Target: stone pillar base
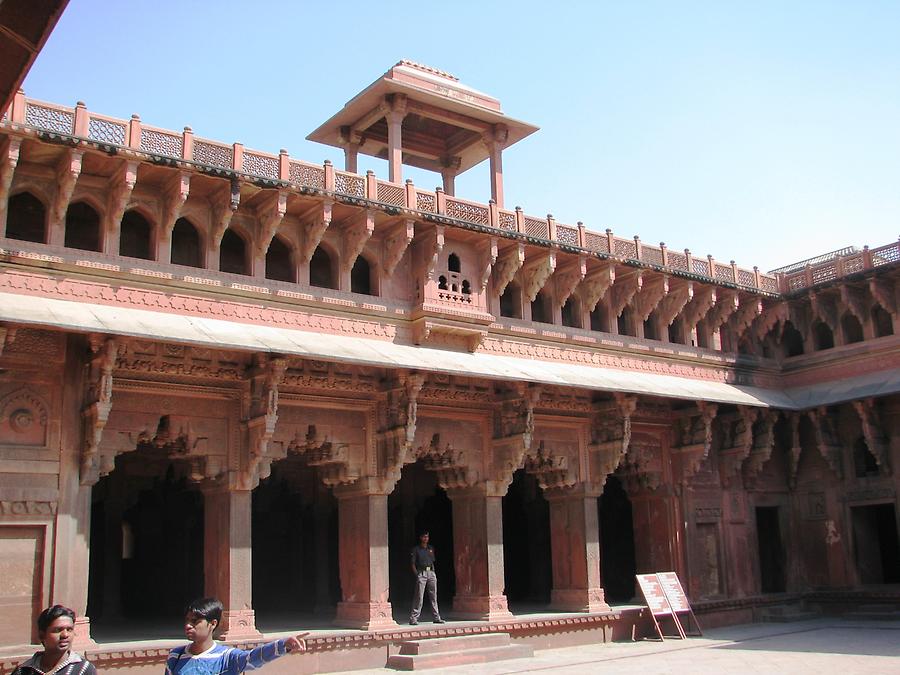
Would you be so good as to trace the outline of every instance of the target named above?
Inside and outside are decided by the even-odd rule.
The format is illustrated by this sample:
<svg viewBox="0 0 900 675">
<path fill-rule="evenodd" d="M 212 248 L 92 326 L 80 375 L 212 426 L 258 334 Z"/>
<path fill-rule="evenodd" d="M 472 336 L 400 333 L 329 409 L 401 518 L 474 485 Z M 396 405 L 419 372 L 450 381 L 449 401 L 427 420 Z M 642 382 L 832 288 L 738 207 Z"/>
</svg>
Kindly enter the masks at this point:
<svg viewBox="0 0 900 675">
<path fill-rule="evenodd" d="M 90 618 L 85 616 L 76 617 L 74 629 L 74 638 L 72 645 L 73 649 L 84 651 L 85 649 L 92 648 L 97 646 L 96 642 L 91 638 L 90 631 Z"/>
<path fill-rule="evenodd" d="M 454 619 L 485 621 L 504 621 L 513 619 L 514 617 L 508 608 L 506 595 L 495 595 L 493 596 L 474 596 L 464 597 L 458 596 L 454 597 L 452 612 Z"/>
<path fill-rule="evenodd" d="M 341 602 L 337 606 L 337 612 L 333 624 L 337 626 L 365 630 L 371 630 L 394 629 L 398 628 L 398 624 L 393 620 L 391 603 L 379 603 Z"/>
<path fill-rule="evenodd" d="M 255 612 L 251 609 L 243 609 L 241 610 L 224 610 L 219 630 L 219 639 L 223 641 L 239 641 L 249 639 L 257 639 L 261 637 L 261 633 L 255 628 Z"/>
<path fill-rule="evenodd" d="M 555 589 L 551 591 L 551 608 L 556 611 L 597 613 L 610 611 L 610 607 L 605 601 L 605 594 L 603 588 L 592 588 L 590 589 Z"/>
</svg>

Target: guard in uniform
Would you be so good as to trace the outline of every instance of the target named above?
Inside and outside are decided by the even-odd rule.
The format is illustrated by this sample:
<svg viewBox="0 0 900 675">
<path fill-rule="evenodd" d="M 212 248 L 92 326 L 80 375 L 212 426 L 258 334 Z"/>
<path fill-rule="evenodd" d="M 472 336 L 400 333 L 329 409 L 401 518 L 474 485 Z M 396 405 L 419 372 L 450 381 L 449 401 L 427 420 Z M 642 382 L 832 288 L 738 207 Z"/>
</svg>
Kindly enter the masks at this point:
<svg viewBox="0 0 900 675">
<path fill-rule="evenodd" d="M 437 581 L 434 568 L 435 560 L 435 553 L 433 547 L 429 545 L 429 533 L 425 531 L 419 535 L 419 544 L 412 549 L 411 556 L 411 569 L 416 578 L 416 583 L 409 625 L 417 625 L 421 612 L 425 591 L 429 592 L 432 614 L 434 623 L 445 623 L 440 616 L 437 600 Z"/>
</svg>

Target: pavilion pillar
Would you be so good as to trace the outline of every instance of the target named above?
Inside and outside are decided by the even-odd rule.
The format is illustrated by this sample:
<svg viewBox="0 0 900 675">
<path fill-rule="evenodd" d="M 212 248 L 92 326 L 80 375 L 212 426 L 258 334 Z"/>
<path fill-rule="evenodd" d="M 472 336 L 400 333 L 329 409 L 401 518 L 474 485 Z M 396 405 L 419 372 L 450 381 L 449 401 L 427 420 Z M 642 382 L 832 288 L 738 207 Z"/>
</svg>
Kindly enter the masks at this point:
<svg viewBox="0 0 900 675">
<path fill-rule="evenodd" d="M 225 606 L 219 630 L 221 639 L 234 640 L 258 638 L 260 634 L 255 627 L 255 616 L 251 602 L 252 575 L 251 528 L 251 491 L 225 487 L 204 490 L 204 562 L 205 594 L 219 599 Z"/>
<path fill-rule="evenodd" d="M 387 498 L 386 493 L 370 491 L 364 486 L 353 486 L 335 488 L 335 494 L 338 500 L 339 546 L 339 564 L 342 598 L 337 608 L 335 624 L 341 626 L 369 630 L 398 627 L 392 616 L 392 607 L 388 600 L 389 586 Z"/>
<path fill-rule="evenodd" d="M 458 175 L 461 164 L 461 158 L 457 156 L 448 156 L 441 159 L 441 173 L 444 193 L 449 196 L 455 196 L 455 177 Z"/>
<path fill-rule="evenodd" d="M 544 494 L 550 505 L 550 523 L 553 587 L 551 593 L 551 607 L 558 611 L 596 612 L 609 611 L 601 583 L 599 529 L 597 499 L 602 490 L 581 484 L 575 487 L 546 490 Z"/>
<path fill-rule="evenodd" d="M 494 125 L 492 130 L 483 134 L 483 141 L 488 149 L 490 162 L 491 195 L 498 208 L 504 208 L 502 166 L 502 150 L 508 139 L 508 129 L 503 125 Z"/>
<path fill-rule="evenodd" d="M 512 619 L 504 592 L 504 563 L 502 513 L 502 495 L 483 483 L 470 488 L 449 490 L 448 494 L 451 500 L 454 538 L 456 593 L 453 602 L 453 613 L 455 617 L 468 620 L 493 621 Z"/>
<path fill-rule="evenodd" d="M 407 112 L 407 100 L 405 95 L 396 94 L 390 103 L 385 103 L 385 116 L 388 128 L 388 147 L 389 181 L 398 184 L 402 182 L 402 124 Z"/>
</svg>

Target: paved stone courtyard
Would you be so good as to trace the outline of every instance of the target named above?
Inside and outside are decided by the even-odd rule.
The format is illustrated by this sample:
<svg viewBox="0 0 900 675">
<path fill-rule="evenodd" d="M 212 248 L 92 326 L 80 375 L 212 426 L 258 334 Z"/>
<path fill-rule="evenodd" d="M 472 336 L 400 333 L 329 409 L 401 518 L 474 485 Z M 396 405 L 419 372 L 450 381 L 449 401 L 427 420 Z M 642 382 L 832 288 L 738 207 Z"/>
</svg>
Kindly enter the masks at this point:
<svg viewBox="0 0 900 675">
<path fill-rule="evenodd" d="M 708 630 L 704 637 L 656 642 L 616 643 L 537 651 L 532 659 L 514 660 L 493 664 L 463 666 L 423 671 L 432 674 L 475 673 L 486 675 L 503 675 L 519 673 L 555 673 L 572 675 L 597 672 L 612 673 L 669 674 L 802 673 L 881 674 L 900 673 L 900 622 L 870 622 L 821 619 L 787 624 L 756 624 Z M 357 675 L 398 672 L 385 669 L 354 671 Z"/>
</svg>

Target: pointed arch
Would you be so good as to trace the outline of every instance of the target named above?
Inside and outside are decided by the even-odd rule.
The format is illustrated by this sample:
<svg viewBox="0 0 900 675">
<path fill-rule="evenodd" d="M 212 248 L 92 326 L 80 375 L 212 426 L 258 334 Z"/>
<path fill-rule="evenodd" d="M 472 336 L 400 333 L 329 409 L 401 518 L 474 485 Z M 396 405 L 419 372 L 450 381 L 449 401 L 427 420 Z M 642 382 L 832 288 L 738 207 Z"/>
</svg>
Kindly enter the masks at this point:
<svg viewBox="0 0 900 675">
<path fill-rule="evenodd" d="M 265 275 L 267 279 L 292 283 L 296 283 L 296 267 L 294 263 L 294 255 L 293 248 L 280 236 L 276 235 L 272 240 L 266 254 L 265 267 Z"/>
<path fill-rule="evenodd" d="M 350 273 L 350 278 L 351 292 L 369 295 L 377 295 L 373 281 L 372 274 L 372 267 L 369 262 L 363 255 L 359 255 L 354 263 Z"/>
<path fill-rule="evenodd" d="M 118 255 L 148 260 L 154 260 L 155 252 L 153 244 L 154 240 L 154 228 L 151 222 L 146 218 L 142 212 L 136 209 L 129 209 L 123 216 L 120 226 L 119 248 Z"/>
<path fill-rule="evenodd" d="M 228 273 L 242 275 L 248 275 L 247 245 L 244 237 L 233 228 L 229 228 L 224 232 L 219 249 L 219 271 Z"/>
<path fill-rule="evenodd" d="M 175 264 L 199 268 L 203 268 L 203 258 L 202 241 L 199 232 L 192 222 L 186 218 L 179 218 L 174 225 L 171 237 L 171 262 Z"/>
<path fill-rule="evenodd" d="M 310 260 L 309 267 L 309 285 L 324 288 L 337 289 L 336 272 L 337 267 L 336 262 L 336 257 L 324 247 L 321 243 L 316 249 Z"/>
<path fill-rule="evenodd" d="M 66 212 L 64 246 L 73 249 L 101 252 L 102 246 L 101 217 L 97 210 L 85 200 L 70 204 Z"/>
<path fill-rule="evenodd" d="M 47 210 L 43 202 L 31 192 L 24 191 L 11 196 L 8 201 L 6 231 L 7 238 L 38 243 L 47 243 Z"/>
</svg>

